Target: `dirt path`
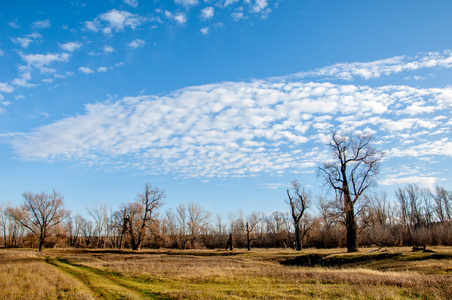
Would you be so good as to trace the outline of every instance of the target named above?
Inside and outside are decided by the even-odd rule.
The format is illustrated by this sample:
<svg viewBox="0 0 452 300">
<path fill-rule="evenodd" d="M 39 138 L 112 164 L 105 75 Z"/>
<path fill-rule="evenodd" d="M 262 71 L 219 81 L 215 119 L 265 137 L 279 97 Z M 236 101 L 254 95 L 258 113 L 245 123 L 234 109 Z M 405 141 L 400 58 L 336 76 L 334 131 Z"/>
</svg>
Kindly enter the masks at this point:
<svg viewBox="0 0 452 300">
<path fill-rule="evenodd" d="M 119 274 L 82 265 L 76 264 L 62 258 L 47 258 L 46 261 L 61 271 L 70 275 L 82 282 L 86 288 L 92 292 L 94 298 L 101 299 L 169 299 L 160 294 L 153 293 L 146 284 L 140 282 L 125 278 Z"/>
</svg>

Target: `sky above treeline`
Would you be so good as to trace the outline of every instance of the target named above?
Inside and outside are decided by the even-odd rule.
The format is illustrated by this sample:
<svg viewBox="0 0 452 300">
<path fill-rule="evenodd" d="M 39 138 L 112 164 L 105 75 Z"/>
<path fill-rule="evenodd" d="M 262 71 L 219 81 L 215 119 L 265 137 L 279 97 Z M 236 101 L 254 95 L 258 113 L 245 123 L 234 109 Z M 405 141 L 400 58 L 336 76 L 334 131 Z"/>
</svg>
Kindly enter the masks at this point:
<svg viewBox="0 0 452 300">
<path fill-rule="evenodd" d="M 209 0 L 17 1 L 0 2 L 0 203 L 21 204 L 23 192 L 58 191 L 65 195 L 65 205 L 75 213 L 86 214 L 85 208 L 105 202 L 115 211 L 123 203 L 135 200 L 147 181 L 165 190 L 167 196 L 163 209 L 183 203 L 196 202 L 214 214 L 226 215 L 237 210 L 270 212 L 287 210 L 285 191 L 295 179 L 312 192 L 314 198 L 329 194 L 317 172 L 318 165 L 332 157 L 325 146 L 333 131 L 373 135 L 373 146 L 385 154 L 374 191 L 384 190 L 392 199 L 394 189 L 413 182 L 427 188 L 440 185 L 452 190 L 452 118 L 452 17 L 452 1 L 445 1 Z"/>
</svg>

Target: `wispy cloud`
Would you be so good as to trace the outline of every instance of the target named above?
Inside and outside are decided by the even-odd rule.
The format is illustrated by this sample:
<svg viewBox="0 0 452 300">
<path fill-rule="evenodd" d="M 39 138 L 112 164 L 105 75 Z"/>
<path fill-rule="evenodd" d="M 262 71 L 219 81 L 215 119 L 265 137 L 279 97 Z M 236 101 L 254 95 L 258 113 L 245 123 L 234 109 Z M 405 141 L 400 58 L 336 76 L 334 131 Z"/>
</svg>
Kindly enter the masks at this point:
<svg viewBox="0 0 452 300">
<path fill-rule="evenodd" d="M 0 82 L 0 92 L 5 93 L 12 93 L 14 91 L 14 87 L 6 83 L 4 83 Z"/>
<path fill-rule="evenodd" d="M 138 1 L 136 0 L 124 0 L 124 4 L 125 3 L 129 5 L 134 8 L 137 8 L 138 6 Z"/>
<path fill-rule="evenodd" d="M 406 71 L 412 71 L 429 68 L 452 68 L 452 51 L 447 50 L 442 53 L 436 52 L 421 54 L 415 57 L 401 56 L 369 62 L 343 63 L 336 64 L 328 67 L 309 72 L 302 72 L 291 76 L 301 78 L 319 77 L 328 78 L 338 78 L 340 79 L 351 80 L 358 77 L 366 79 L 376 78 Z"/>
<path fill-rule="evenodd" d="M 24 37 L 11 38 L 12 42 L 16 44 L 19 44 L 22 48 L 26 48 L 32 43 L 42 38 L 41 34 L 37 33 L 31 33 L 33 34 L 29 34 Z"/>
<path fill-rule="evenodd" d="M 51 20 L 38 20 L 40 21 L 35 21 L 32 26 L 34 28 L 41 29 L 45 29 L 50 27 L 51 26 L 50 21 Z"/>
<path fill-rule="evenodd" d="M 201 10 L 201 19 L 206 20 L 208 20 L 214 17 L 215 11 L 213 7 L 207 7 Z"/>
<path fill-rule="evenodd" d="M 197 0 L 174 0 L 175 3 L 182 5 L 186 7 L 189 7 L 198 5 L 199 1 Z"/>
<path fill-rule="evenodd" d="M 83 45 L 79 42 L 67 42 L 69 43 L 59 44 L 59 47 L 64 51 L 68 52 L 72 52 L 80 48 Z"/>
<path fill-rule="evenodd" d="M 145 41 L 141 39 L 137 39 L 135 40 L 134 40 L 127 44 L 130 47 L 136 49 L 134 48 L 138 48 L 141 47 L 145 45 Z"/>
<path fill-rule="evenodd" d="M 131 13 L 126 11 L 119 11 L 115 9 L 111 10 L 101 14 L 93 20 L 85 22 L 85 30 L 96 32 L 101 31 L 105 34 L 110 35 L 114 32 L 122 31 L 126 28 L 135 29 L 139 26 L 146 21 L 146 18 L 139 16 L 141 15 Z"/>
<path fill-rule="evenodd" d="M 63 53 L 59 53 L 37 54 L 27 54 L 19 53 L 23 61 L 27 62 L 28 68 L 33 67 L 39 69 L 43 73 L 52 73 L 56 71 L 46 67 L 55 62 L 68 62 L 70 55 L 64 51 Z M 23 68 L 25 72 L 28 72 L 27 68 Z"/>
<path fill-rule="evenodd" d="M 181 25 L 184 25 L 187 21 L 187 17 L 185 13 L 180 12 L 174 13 L 169 11 L 165 11 L 165 13 L 164 13 L 166 18 Z"/>
<path fill-rule="evenodd" d="M 107 45 L 103 47 L 103 52 L 106 53 L 110 53 L 114 52 L 114 48 L 111 46 Z"/>
<path fill-rule="evenodd" d="M 206 35 L 208 35 L 210 33 L 210 29 L 209 27 L 205 27 L 201 29 L 200 30 L 201 34 Z"/>
<path fill-rule="evenodd" d="M 79 71 L 85 74 L 94 74 L 95 72 L 94 70 L 88 67 L 81 67 L 80 66 Z"/>
</svg>

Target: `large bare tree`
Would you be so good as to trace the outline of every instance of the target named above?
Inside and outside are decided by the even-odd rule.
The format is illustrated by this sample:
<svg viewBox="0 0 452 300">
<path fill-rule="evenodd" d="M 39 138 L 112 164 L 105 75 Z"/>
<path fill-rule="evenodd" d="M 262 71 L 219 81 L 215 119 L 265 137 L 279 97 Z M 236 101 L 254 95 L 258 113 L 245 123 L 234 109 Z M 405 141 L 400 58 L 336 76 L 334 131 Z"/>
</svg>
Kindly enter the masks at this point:
<svg viewBox="0 0 452 300">
<path fill-rule="evenodd" d="M 305 236 L 312 226 L 312 222 L 311 222 L 305 218 L 306 222 L 302 222 L 304 216 L 306 218 L 305 212 L 308 207 L 310 203 L 310 194 L 303 188 L 301 186 L 297 180 L 291 182 L 292 186 L 292 194 L 288 188 L 287 193 L 289 200 L 289 204 L 291 208 L 291 213 L 295 230 L 295 244 L 297 252 L 302 250 L 302 241 Z"/>
<path fill-rule="evenodd" d="M 376 175 L 378 174 L 380 162 L 383 156 L 382 152 L 380 152 L 371 147 L 372 138 L 370 135 L 350 136 L 342 136 L 334 132 L 330 141 L 327 145 L 330 149 L 334 157 L 333 161 L 324 163 L 319 168 L 319 173 L 325 178 L 325 183 L 335 190 L 337 197 L 342 201 L 345 218 L 347 248 L 348 252 L 357 252 L 357 226 L 355 210 L 355 205 L 365 191 L 374 184 Z"/>
<path fill-rule="evenodd" d="M 47 237 L 52 229 L 70 216 L 70 211 L 64 209 L 63 196 L 58 192 L 54 190 L 50 195 L 44 192 L 38 193 L 25 192 L 23 196 L 25 200 L 22 206 L 13 210 L 12 214 L 14 218 L 38 237 L 39 243 L 39 251 L 41 251 Z"/>
<path fill-rule="evenodd" d="M 210 223 L 211 212 L 205 210 L 199 205 L 195 203 L 189 203 L 188 208 L 188 220 L 187 225 L 189 230 L 191 243 L 193 247 L 195 247 L 200 234 L 205 233 Z"/>
<path fill-rule="evenodd" d="M 124 221 L 125 227 L 130 236 L 131 245 L 133 250 L 139 250 L 143 241 L 146 237 L 146 231 L 152 219 L 152 213 L 161 205 L 164 198 L 166 197 L 163 190 L 161 190 L 157 187 L 153 188 L 151 183 L 146 183 L 144 191 L 142 194 L 138 194 L 138 199 L 127 206 L 127 210 Z"/>
</svg>

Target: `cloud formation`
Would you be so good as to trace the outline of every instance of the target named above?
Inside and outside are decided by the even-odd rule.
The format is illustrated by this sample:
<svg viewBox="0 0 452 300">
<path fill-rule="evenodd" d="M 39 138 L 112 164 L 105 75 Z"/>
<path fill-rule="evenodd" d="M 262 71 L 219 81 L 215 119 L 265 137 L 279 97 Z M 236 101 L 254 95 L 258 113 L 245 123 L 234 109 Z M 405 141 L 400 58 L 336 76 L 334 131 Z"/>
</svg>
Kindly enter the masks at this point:
<svg viewBox="0 0 452 300">
<path fill-rule="evenodd" d="M 138 48 L 141 47 L 145 45 L 145 41 L 141 39 L 137 39 L 135 40 L 134 40 L 127 44 L 130 47 L 136 49 L 134 48 Z"/>
<path fill-rule="evenodd" d="M 450 88 L 417 88 L 406 86 L 374 86 L 280 79 L 273 79 L 247 82 L 229 82 L 185 88 L 167 95 L 127 97 L 115 102 L 88 104 L 84 114 L 60 120 L 25 134 L 11 143 L 23 159 L 68 160 L 126 168 L 134 168 L 156 174 L 171 174 L 184 177 L 211 177 L 242 176 L 265 172 L 283 172 L 308 169 L 325 159 L 326 155 L 323 145 L 327 140 L 332 130 L 362 134 L 371 133 L 375 135 L 377 145 L 387 153 L 387 159 L 400 156 L 427 159 L 434 157 L 452 158 L 451 123 L 452 92 Z M 364 65 L 388 69 L 380 63 Z M 80 72 L 93 73 L 91 69 L 81 67 Z M 403 68 L 406 63 L 397 58 Z M 387 60 L 394 69 L 393 60 Z M 349 70 L 354 68 L 342 66 Z M 354 73 L 358 78 L 360 73 Z"/>
<path fill-rule="evenodd" d="M 83 45 L 79 42 L 67 42 L 69 43 L 59 44 L 59 47 L 64 51 L 68 52 L 72 52 L 80 48 Z"/>
<path fill-rule="evenodd" d="M 215 11 L 213 7 L 207 7 L 201 10 L 201 19 L 206 20 L 210 19 L 214 17 Z"/>
<path fill-rule="evenodd" d="M 114 32 L 122 31 L 126 28 L 135 29 L 147 20 L 143 17 L 137 14 L 133 14 L 129 12 L 125 11 L 119 11 L 115 9 L 111 10 L 101 14 L 92 21 L 85 21 L 85 28 L 89 31 L 95 32 L 102 31 L 105 35 L 110 35 Z"/>
<path fill-rule="evenodd" d="M 398 73 L 408 71 L 413 71 L 421 69 L 434 68 L 452 68 L 452 51 L 447 50 L 442 53 L 434 52 L 420 54 L 415 57 L 401 56 L 369 62 L 341 63 L 309 72 L 303 72 L 293 75 L 293 77 L 304 78 L 316 77 L 345 79 L 346 80 L 351 80 L 358 77 L 365 79 L 378 78 L 382 76 L 387 76 Z"/>
</svg>

